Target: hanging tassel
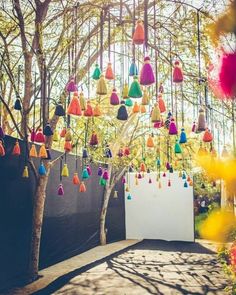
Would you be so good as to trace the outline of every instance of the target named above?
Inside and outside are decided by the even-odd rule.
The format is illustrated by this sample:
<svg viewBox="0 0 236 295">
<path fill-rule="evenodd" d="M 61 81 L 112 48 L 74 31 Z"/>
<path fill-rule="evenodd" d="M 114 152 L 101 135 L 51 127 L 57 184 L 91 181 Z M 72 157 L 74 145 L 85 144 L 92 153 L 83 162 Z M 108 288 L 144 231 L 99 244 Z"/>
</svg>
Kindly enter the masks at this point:
<svg viewBox="0 0 236 295">
<path fill-rule="evenodd" d="M 98 141 L 97 134 L 96 135 L 95 131 L 93 131 L 90 139 L 90 144 L 89 142 L 90 146 L 97 146 L 98 145 Z"/>
<path fill-rule="evenodd" d="M 136 101 L 135 104 L 134 104 L 132 112 L 135 113 L 139 113 L 140 108 L 139 107 L 138 103 Z"/>
<path fill-rule="evenodd" d="M 42 176 L 46 175 L 47 172 L 45 167 L 43 163 L 41 163 L 39 167 L 38 173 L 40 173 L 38 174 Z"/>
<path fill-rule="evenodd" d="M 84 182 L 82 181 L 79 188 L 79 192 L 86 192 L 86 187 Z"/>
<path fill-rule="evenodd" d="M 187 138 L 184 128 L 181 129 L 181 130 L 179 143 L 182 144 L 187 142 Z"/>
<path fill-rule="evenodd" d="M 222 61 L 219 73 L 219 83 L 222 91 L 225 96 L 232 99 L 235 97 L 236 93 L 236 77 L 235 73 L 236 63 L 236 52 L 232 53 L 225 53 L 222 58 Z"/>
<path fill-rule="evenodd" d="M 35 142 L 40 143 L 44 143 L 45 141 L 45 136 L 44 136 L 41 128 L 39 128 L 36 134 L 35 138 Z"/>
<path fill-rule="evenodd" d="M 137 45 L 140 45 L 144 43 L 145 39 L 145 33 L 143 24 L 142 20 L 138 20 L 136 24 L 135 30 L 133 36 L 133 43 Z"/>
<path fill-rule="evenodd" d="M 175 154 L 179 154 L 182 153 L 182 149 L 179 143 L 178 144 L 178 140 L 177 139 L 175 145 L 174 150 Z"/>
<path fill-rule="evenodd" d="M 86 149 L 86 148 L 83 149 L 82 158 L 84 159 L 88 158 L 88 153 Z"/>
<path fill-rule="evenodd" d="M 130 107 L 132 107 L 133 106 L 133 102 L 131 98 L 127 98 L 125 101 L 125 106 Z"/>
<path fill-rule="evenodd" d="M 78 174 L 76 171 L 73 176 L 72 181 L 74 185 L 79 185 L 80 184 L 80 180 L 78 176 Z"/>
<path fill-rule="evenodd" d="M 118 96 L 115 88 L 114 88 L 111 94 L 110 99 L 110 104 L 113 105 L 119 105 L 120 101 L 119 102 L 119 97 Z"/>
<path fill-rule="evenodd" d="M 38 156 L 35 144 L 32 144 L 32 145 L 29 152 L 29 156 L 32 157 L 36 157 L 34 158 L 38 157 Z"/>
<path fill-rule="evenodd" d="M 78 91 L 78 88 L 75 82 L 74 76 L 73 78 L 72 76 L 66 86 L 66 91 L 69 92 L 74 92 Z"/>
<path fill-rule="evenodd" d="M 60 133 L 60 137 L 63 138 L 65 137 L 67 130 L 65 126 L 61 131 Z"/>
<path fill-rule="evenodd" d="M 161 82 L 158 90 L 159 93 L 163 94 L 164 92 L 163 82 L 162 84 Z"/>
<path fill-rule="evenodd" d="M 145 88 L 143 91 L 142 104 L 143 105 L 149 105 L 150 99 L 150 97 L 148 92 Z"/>
<path fill-rule="evenodd" d="M 129 76 L 138 76 L 138 69 L 136 64 L 134 60 L 133 60 L 130 66 L 129 71 Z"/>
<path fill-rule="evenodd" d="M 146 172 L 146 167 L 145 163 L 142 162 L 140 165 L 140 171 L 142 172 Z"/>
<path fill-rule="evenodd" d="M 161 113 L 162 113 L 166 112 L 166 108 L 165 103 L 162 97 L 162 94 L 159 94 L 158 97 L 158 105 Z"/>
<path fill-rule="evenodd" d="M 158 188 L 161 189 L 162 187 L 161 180 L 159 180 L 158 184 Z"/>
<path fill-rule="evenodd" d="M 88 179 L 89 178 L 89 174 L 87 168 L 84 168 L 82 174 L 82 179 Z"/>
<path fill-rule="evenodd" d="M 169 170 L 170 170 L 170 166 L 171 167 L 169 162 L 167 162 L 166 165 L 166 169 Z"/>
<path fill-rule="evenodd" d="M 120 148 L 117 154 L 119 158 L 123 157 L 124 153 L 123 155 L 123 150 L 124 149 Z"/>
<path fill-rule="evenodd" d="M 1 157 L 5 156 L 5 149 L 3 145 L 3 143 L 0 139 L 0 155 Z"/>
<path fill-rule="evenodd" d="M 72 141 L 72 137 L 71 130 L 70 128 L 67 128 L 65 136 L 65 141 Z"/>
<path fill-rule="evenodd" d="M 96 93 L 99 95 L 106 95 L 108 91 L 107 90 L 107 86 L 106 81 L 104 77 L 104 75 L 101 75 L 97 83 L 97 89 Z"/>
<path fill-rule="evenodd" d="M 138 81 L 138 77 L 136 76 L 133 77 L 133 82 L 131 84 L 129 91 L 128 96 L 134 98 L 140 98 L 142 97 L 142 93 L 139 82 Z"/>
<path fill-rule="evenodd" d="M 58 103 L 56 106 L 54 115 L 55 114 L 57 116 L 61 117 L 65 116 L 65 111 L 61 103 Z"/>
<path fill-rule="evenodd" d="M 95 117 L 97 117 L 102 115 L 102 113 L 100 109 L 99 104 L 96 104 L 95 108 L 94 106 L 93 115 Z"/>
<path fill-rule="evenodd" d="M 171 181 L 169 179 L 168 181 L 168 187 L 172 186 L 171 185 Z"/>
<path fill-rule="evenodd" d="M 62 184 L 59 184 L 58 191 L 57 192 L 58 196 L 63 196 L 64 194 L 64 189 Z"/>
<path fill-rule="evenodd" d="M 90 101 L 87 101 L 86 111 L 85 109 L 84 114 L 84 116 L 89 117 L 93 116 L 93 109 L 90 103 Z"/>
<path fill-rule="evenodd" d="M 207 128 L 204 133 L 203 138 L 203 142 L 212 142 L 213 140 L 213 136 L 209 129 Z"/>
<path fill-rule="evenodd" d="M 106 185 L 106 180 L 101 177 L 99 181 L 99 185 L 104 186 Z"/>
<path fill-rule="evenodd" d="M 14 104 L 14 109 L 20 111 L 22 110 L 22 106 L 19 98 L 17 98 Z"/>
<path fill-rule="evenodd" d="M 188 182 L 186 180 L 184 183 L 184 187 L 187 188 L 188 188 Z"/>
<path fill-rule="evenodd" d="M 164 172 L 162 176 L 165 177 L 166 177 L 166 173 Z"/>
<path fill-rule="evenodd" d="M 182 179 L 185 180 L 187 179 L 186 173 L 184 171 L 182 174 Z"/>
<path fill-rule="evenodd" d="M 102 176 L 103 172 L 103 170 L 101 166 L 99 166 L 97 174 L 98 176 Z"/>
<path fill-rule="evenodd" d="M 132 197 L 130 193 L 129 193 L 127 197 L 127 200 L 132 200 Z"/>
<path fill-rule="evenodd" d="M 69 177 L 69 172 L 68 167 L 66 163 L 64 163 L 61 173 L 61 176 L 64 177 Z"/>
<path fill-rule="evenodd" d="M 65 141 L 64 146 L 64 151 L 68 153 L 72 151 L 72 143 L 69 141 Z"/>
<path fill-rule="evenodd" d="M 152 179 L 150 177 L 149 179 L 149 184 L 153 183 L 152 182 Z"/>
<path fill-rule="evenodd" d="M 117 119 L 119 120 L 126 121 L 128 119 L 128 115 L 127 110 L 124 104 L 122 104 L 122 101 L 121 103 L 122 105 L 119 107 L 117 115 Z"/>
<path fill-rule="evenodd" d="M 79 101 L 82 112 L 83 111 L 87 110 L 86 109 L 86 102 L 83 92 L 81 92 L 79 97 Z"/>
<path fill-rule="evenodd" d="M 67 109 L 67 113 L 68 115 L 81 116 L 82 114 L 81 108 L 78 96 L 73 95 L 72 100 L 71 100 L 69 105 Z"/>
<path fill-rule="evenodd" d="M 105 156 L 108 158 L 112 158 L 112 153 L 110 147 L 109 149 L 109 145 L 106 145 L 105 150 Z"/>
<path fill-rule="evenodd" d="M 58 142 L 60 140 L 60 136 L 58 130 L 57 129 L 55 130 L 54 131 L 52 139 L 54 142 Z"/>
<path fill-rule="evenodd" d="M 123 89 L 122 94 L 123 99 L 127 99 L 129 96 L 129 87 L 127 82 L 125 82 L 124 85 Z"/>
<path fill-rule="evenodd" d="M 194 134 L 197 130 L 196 122 L 193 122 L 192 129 L 191 129 L 193 133 L 194 131 Z"/>
<path fill-rule="evenodd" d="M 33 128 L 31 132 L 30 137 L 31 142 L 34 142 L 35 141 L 36 133 L 35 129 Z"/>
<path fill-rule="evenodd" d="M 115 79 L 114 72 L 113 74 L 112 66 L 111 62 L 109 62 L 106 69 L 105 76 L 106 79 L 111 80 Z"/>
<path fill-rule="evenodd" d="M 182 171 L 179 171 L 179 175 L 178 175 L 181 179 L 182 177 Z"/>
<path fill-rule="evenodd" d="M 116 199 L 118 198 L 118 191 L 114 191 L 114 195 L 113 198 Z"/>
<path fill-rule="evenodd" d="M 98 64 L 96 64 L 95 67 L 92 77 L 94 80 L 99 80 L 99 79 L 101 75 L 101 69 L 100 69 Z"/>
<path fill-rule="evenodd" d="M 172 173 L 174 172 L 172 165 L 170 165 L 170 167 L 169 172 Z"/>
<path fill-rule="evenodd" d="M 178 131 L 173 117 L 170 122 L 169 129 L 169 134 L 172 135 L 177 135 L 178 133 Z"/>
<path fill-rule="evenodd" d="M 17 139 L 13 148 L 12 155 L 14 155 L 18 156 L 22 153 L 21 152 L 20 146 L 18 141 Z"/>
<path fill-rule="evenodd" d="M 188 174 L 187 181 L 190 182 L 191 180 L 191 179 L 189 175 Z"/>
<path fill-rule="evenodd" d="M 145 112 L 146 114 L 146 109 L 145 105 L 141 105 L 140 108 L 140 113 L 144 114 Z"/>
<path fill-rule="evenodd" d="M 107 170 L 105 169 L 103 173 L 102 177 L 104 180 L 108 180 L 109 179 L 109 175 Z"/>
<path fill-rule="evenodd" d="M 125 147 L 124 150 L 124 154 L 125 156 L 129 156 L 130 155 L 130 151 L 129 147 Z"/>
<path fill-rule="evenodd" d="M 88 175 L 91 176 L 92 175 L 92 171 L 90 166 L 88 164 L 86 168 L 87 169 Z"/>
<path fill-rule="evenodd" d="M 175 61 L 174 65 L 173 74 L 173 82 L 176 83 L 182 83 L 183 81 L 183 74 L 179 61 Z"/>
<path fill-rule="evenodd" d="M 28 166 L 25 166 L 23 172 L 22 177 L 25 178 L 29 178 L 29 175 Z"/>
<path fill-rule="evenodd" d="M 150 56 L 149 58 L 148 56 L 144 58 L 144 63 L 141 70 L 140 79 L 140 84 L 145 86 L 149 86 L 155 83 L 155 79 L 154 74 L 152 67 L 150 63 Z"/>
<path fill-rule="evenodd" d="M 122 180 L 122 184 L 125 184 L 126 183 L 126 179 L 123 175 Z"/>
<path fill-rule="evenodd" d="M 49 123 L 48 122 L 44 128 L 43 133 L 45 136 L 49 136 L 48 137 L 53 135 L 53 132 Z"/>
<path fill-rule="evenodd" d="M 150 134 L 147 140 L 147 147 L 152 148 L 154 147 L 154 143 L 153 138 Z"/>
<path fill-rule="evenodd" d="M 203 109 L 201 108 L 200 107 L 198 121 L 198 126 L 197 130 L 198 132 L 205 131 L 206 127 L 206 122 L 205 113 Z"/>
<path fill-rule="evenodd" d="M 158 107 L 157 103 L 155 103 L 151 113 L 151 120 L 154 124 L 154 122 L 159 122 L 161 121 L 160 112 L 159 105 Z"/>
</svg>

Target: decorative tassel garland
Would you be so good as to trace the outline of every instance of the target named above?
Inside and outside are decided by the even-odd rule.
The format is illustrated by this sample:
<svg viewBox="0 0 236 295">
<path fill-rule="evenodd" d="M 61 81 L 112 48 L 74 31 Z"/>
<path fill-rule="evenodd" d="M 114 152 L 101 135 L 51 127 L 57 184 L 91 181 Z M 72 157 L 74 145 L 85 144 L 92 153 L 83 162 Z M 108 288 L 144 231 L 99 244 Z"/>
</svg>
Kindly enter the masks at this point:
<svg viewBox="0 0 236 295">
<path fill-rule="evenodd" d="M 109 62 L 106 69 L 105 76 L 106 79 L 111 80 L 115 79 L 114 72 L 113 74 L 112 66 L 111 62 Z"/>
<path fill-rule="evenodd" d="M 142 97 L 142 93 L 139 82 L 138 81 L 138 77 L 136 76 L 133 77 L 133 82 L 131 84 L 129 91 L 128 96 L 134 98 L 140 98 Z"/>
<path fill-rule="evenodd" d="M 101 69 L 100 69 L 98 64 L 96 64 L 95 67 L 92 77 L 94 80 L 99 80 L 99 79 L 101 75 Z"/>
<path fill-rule="evenodd" d="M 81 108 L 78 96 L 76 96 L 74 95 L 67 109 L 67 113 L 68 115 L 81 116 L 82 114 Z"/>
<path fill-rule="evenodd" d="M 48 122 L 44 128 L 43 133 L 45 136 L 49 136 L 48 137 L 53 135 L 53 132 L 49 123 Z"/>
<path fill-rule="evenodd" d="M 179 61 L 175 61 L 174 65 L 173 74 L 173 82 L 176 83 L 182 83 L 183 81 L 183 74 Z"/>
<path fill-rule="evenodd" d="M 32 144 L 31 149 L 30 147 L 29 155 L 30 157 L 34 157 L 37 158 L 38 156 L 35 144 Z"/>
<path fill-rule="evenodd" d="M 64 177 L 69 177 L 69 172 L 67 164 L 65 163 L 63 166 L 61 173 L 61 176 Z"/>
<path fill-rule="evenodd" d="M 110 99 L 110 104 L 113 105 L 119 105 L 120 101 L 119 102 L 119 97 L 118 96 L 115 88 L 114 88 L 111 94 Z"/>
<path fill-rule="evenodd" d="M 35 138 L 35 142 L 40 143 L 44 143 L 45 141 L 45 136 L 44 136 L 41 128 L 39 128 L 36 134 Z"/>
<path fill-rule="evenodd" d="M 151 119 L 152 123 L 156 122 L 160 122 L 161 120 L 160 114 L 160 110 L 158 105 L 159 104 L 155 103 L 151 113 Z"/>
<path fill-rule="evenodd" d="M 136 64 L 135 61 L 132 61 L 132 62 L 129 69 L 129 76 L 137 76 L 138 74 L 138 69 Z"/>
<path fill-rule="evenodd" d="M 47 172 L 45 167 L 43 163 L 41 163 L 39 167 L 38 173 L 40 173 L 38 174 L 42 176 L 46 175 Z"/>
<path fill-rule="evenodd" d="M 142 20 L 138 20 L 136 24 L 135 30 L 133 36 L 133 43 L 137 45 L 140 45 L 144 43 L 145 39 L 145 32 Z"/>
<path fill-rule="evenodd" d="M 152 148 L 154 147 L 154 143 L 153 138 L 150 134 L 147 140 L 147 147 Z"/>
<path fill-rule="evenodd" d="M 25 178 L 29 178 L 29 175 L 28 166 L 25 166 L 23 172 L 22 177 Z"/>
<path fill-rule="evenodd" d="M 169 134 L 172 135 L 177 135 L 178 133 L 178 131 L 175 123 L 174 118 L 172 118 L 169 126 Z"/>
<path fill-rule="evenodd" d="M 63 196 L 64 194 L 64 189 L 62 184 L 59 184 L 58 191 L 57 192 L 58 196 Z"/>
<path fill-rule="evenodd" d="M 144 59 L 144 63 L 141 70 L 140 79 L 140 84 L 145 86 L 149 86 L 155 83 L 155 79 L 153 70 L 150 63 L 150 57 L 145 57 Z"/>
<path fill-rule="evenodd" d="M 47 152 L 44 144 L 40 147 L 39 152 L 39 157 L 42 158 L 47 158 Z"/>
<path fill-rule="evenodd" d="M 22 153 L 21 152 L 20 146 L 18 141 L 17 139 L 13 148 L 12 155 L 18 156 Z"/>
<path fill-rule="evenodd" d="M 106 95 L 108 91 L 107 90 L 107 86 L 106 81 L 104 77 L 104 75 L 101 75 L 97 83 L 97 89 L 96 93 L 99 95 Z"/>
<path fill-rule="evenodd" d="M 86 187 L 84 182 L 82 181 L 79 188 L 79 192 L 82 192 L 80 193 L 85 192 L 86 192 Z"/>
</svg>

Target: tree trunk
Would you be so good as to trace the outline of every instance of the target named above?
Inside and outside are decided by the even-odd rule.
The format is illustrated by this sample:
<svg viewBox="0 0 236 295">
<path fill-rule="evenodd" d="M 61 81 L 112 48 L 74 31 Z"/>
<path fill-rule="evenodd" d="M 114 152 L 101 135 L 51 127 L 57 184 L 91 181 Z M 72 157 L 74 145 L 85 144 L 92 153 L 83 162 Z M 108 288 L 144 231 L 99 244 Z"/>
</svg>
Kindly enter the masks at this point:
<svg viewBox="0 0 236 295">
<path fill-rule="evenodd" d="M 42 227 L 44 208 L 46 193 L 46 189 L 48 181 L 48 176 L 50 172 L 50 168 L 48 167 L 47 166 L 48 172 L 47 170 L 47 175 L 43 176 L 40 176 L 36 191 L 34 202 L 33 213 L 32 235 L 31 238 L 31 249 L 29 263 L 29 281 L 33 281 L 37 279 L 38 275 L 39 258 L 40 246 Z M 45 165 L 48 166 L 50 165 Z"/>
<path fill-rule="evenodd" d="M 105 189 L 104 194 L 103 205 L 100 217 L 100 244 L 102 245 L 106 245 L 106 231 L 105 227 L 106 219 L 107 210 L 110 197 L 112 189 L 110 185 L 107 185 Z"/>
</svg>

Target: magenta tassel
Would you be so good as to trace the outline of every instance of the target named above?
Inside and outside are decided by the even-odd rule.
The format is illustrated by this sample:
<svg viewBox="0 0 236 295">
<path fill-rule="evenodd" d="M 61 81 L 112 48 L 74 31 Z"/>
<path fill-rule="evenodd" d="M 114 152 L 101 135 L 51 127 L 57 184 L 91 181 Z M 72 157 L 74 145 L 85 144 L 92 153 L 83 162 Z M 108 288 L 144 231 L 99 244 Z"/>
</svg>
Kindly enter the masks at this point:
<svg viewBox="0 0 236 295">
<path fill-rule="evenodd" d="M 152 67 L 150 64 L 150 59 L 149 57 L 145 57 L 144 59 L 144 63 L 141 70 L 140 79 L 140 84 L 145 86 L 152 85 L 154 82 L 155 84 L 155 79 Z"/>
<path fill-rule="evenodd" d="M 196 123 L 194 121 L 192 127 L 192 132 L 196 132 Z"/>
<path fill-rule="evenodd" d="M 67 92 L 73 92 L 78 91 L 78 88 L 76 84 L 75 85 L 75 81 L 73 77 L 72 77 L 68 83 L 67 82 L 66 88 Z"/>
<path fill-rule="evenodd" d="M 86 168 L 89 175 L 90 177 L 92 175 L 92 171 L 89 165 L 88 164 Z"/>
<path fill-rule="evenodd" d="M 63 186 L 61 183 L 58 188 L 58 194 L 59 196 L 63 196 L 64 195 L 64 191 Z"/>
<path fill-rule="evenodd" d="M 103 173 L 102 177 L 104 180 L 108 180 L 109 179 L 109 175 L 107 170 L 106 169 Z"/>
<path fill-rule="evenodd" d="M 30 137 L 31 142 L 34 142 L 35 140 L 36 133 L 34 127 L 31 132 Z"/>
<path fill-rule="evenodd" d="M 126 182 L 126 180 L 124 176 L 122 178 L 122 184 L 125 184 Z"/>
<path fill-rule="evenodd" d="M 236 95 L 236 77 L 235 73 L 236 63 L 236 52 L 232 53 L 225 53 L 222 59 L 222 62 L 219 74 L 219 80 L 220 86 L 223 92 L 227 97 L 232 98 Z"/>
<path fill-rule="evenodd" d="M 141 173 L 139 171 L 138 178 L 139 179 L 143 178 L 142 177 Z"/>
<path fill-rule="evenodd" d="M 119 98 L 117 94 L 116 89 L 113 89 L 112 93 L 110 97 L 110 104 L 113 105 L 119 105 L 120 101 L 119 102 Z"/>
<path fill-rule="evenodd" d="M 172 117 L 169 127 L 169 134 L 172 135 L 177 135 L 178 133 L 176 125 L 173 118 Z"/>
<path fill-rule="evenodd" d="M 170 166 L 171 167 L 169 162 L 167 162 L 166 165 L 166 169 L 169 170 L 170 170 Z"/>
</svg>

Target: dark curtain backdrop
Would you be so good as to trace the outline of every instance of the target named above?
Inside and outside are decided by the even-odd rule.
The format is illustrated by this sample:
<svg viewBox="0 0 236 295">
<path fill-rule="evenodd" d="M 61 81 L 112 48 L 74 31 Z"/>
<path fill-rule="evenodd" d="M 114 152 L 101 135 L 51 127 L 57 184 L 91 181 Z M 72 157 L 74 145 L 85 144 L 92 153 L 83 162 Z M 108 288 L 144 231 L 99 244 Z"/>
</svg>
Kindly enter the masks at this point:
<svg viewBox="0 0 236 295">
<path fill-rule="evenodd" d="M 63 178 L 63 183 L 65 194 L 64 196 L 57 196 L 57 189 L 59 184 L 60 168 L 60 161 L 58 161 L 51 171 L 47 191 L 45 206 L 40 255 L 40 268 L 44 268 L 70 257 L 78 254 L 98 245 L 99 245 L 99 219 L 103 196 L 103 187 L 98 185 L 97 166 L 92 163 L 92 177 L 86 181 L 87 192 L 83 193 L 79 193 L 78 186 L 74 186 L 71 181 L 75 168 L 75 158 L 71 155 L 67 155 L 67 162 L 70 173 L 70 178 Z M 22 173 L 25 163 L 25 148 L 24 143 L 20 141 L 21 151 L 21 157 L 12 156 L 11 152 L 15 142 L 15 138 L 5 137 L 6 157 L 0 157 L 0 234 L 1 238 L 0 243 L 0 290 L 14 286 L 24 281 L 26 277 L 29 254 L 32 223 L 32 217 L 33 197 L 35 189 L 35 181 L 31 170 L 29 179 L 22 178 Z M 118 199 L 113 198 L 114 192 L 112 194 L 109 204 L 106 227 L 107 231 L 108 242 L 112 242 L 125 239 L 125 224 L 124 191 L 123 186 L 120 181 L 115 188 L 118 192 Z M 52 150 L 52 158 L 58 157 L 59 153 Z M 82 171 L 81 161 L 79 161 L 79 178 Z"/>
</svg>

